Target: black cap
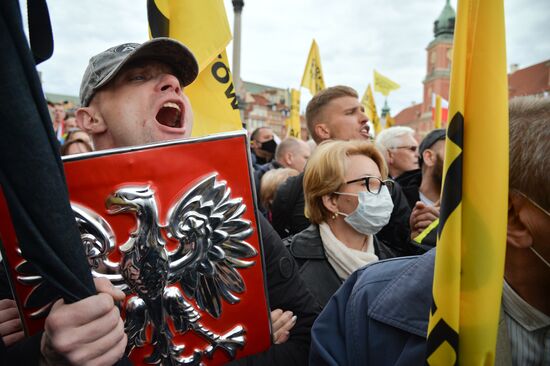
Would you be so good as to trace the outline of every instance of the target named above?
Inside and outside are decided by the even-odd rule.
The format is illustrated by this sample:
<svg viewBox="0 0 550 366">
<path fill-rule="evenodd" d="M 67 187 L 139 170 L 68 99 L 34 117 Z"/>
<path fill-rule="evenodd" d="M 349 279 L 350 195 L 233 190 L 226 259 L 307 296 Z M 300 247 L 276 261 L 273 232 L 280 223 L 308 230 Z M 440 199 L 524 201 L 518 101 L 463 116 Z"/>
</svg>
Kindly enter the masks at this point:
<svg viewBox="0 0 550 366">
<path fill-rule="evenodd" d="M 427 134 L 422 141 L 419 146 L 419 165 L 422 166 L 423 160 L 423 152 L 427 149 L 431 148 L 436 142 L 441 140 L 445 140 L 446 136 L 446 129 L 442 128 L 440 129 L 436 129 Z"/>
</svg>

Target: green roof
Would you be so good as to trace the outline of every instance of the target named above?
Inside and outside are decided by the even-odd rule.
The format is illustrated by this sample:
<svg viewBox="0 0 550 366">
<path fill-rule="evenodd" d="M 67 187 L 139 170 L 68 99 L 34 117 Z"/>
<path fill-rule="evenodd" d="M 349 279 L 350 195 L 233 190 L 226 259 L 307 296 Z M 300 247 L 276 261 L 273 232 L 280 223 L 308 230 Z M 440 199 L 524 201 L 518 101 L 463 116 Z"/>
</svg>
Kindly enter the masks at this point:
<svg viewBox="0 0 550 366">
<path fill-rule="evenodd" d="M 455 11 L 450 4 L 449 0 L 446 0 L 446 3 L 439 17 L 434 23 L 434 33 L 435 37 L 451 37 L 454 33 L 454 28 L 456 15 Z"/>
</svg>

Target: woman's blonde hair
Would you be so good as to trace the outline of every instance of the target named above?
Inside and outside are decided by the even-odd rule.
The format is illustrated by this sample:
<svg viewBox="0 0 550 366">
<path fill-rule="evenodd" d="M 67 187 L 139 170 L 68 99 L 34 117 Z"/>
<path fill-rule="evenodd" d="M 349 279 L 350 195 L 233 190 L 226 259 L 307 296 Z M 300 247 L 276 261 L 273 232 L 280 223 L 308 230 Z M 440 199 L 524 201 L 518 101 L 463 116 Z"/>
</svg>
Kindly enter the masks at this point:
<svg viewBox="0 0 550 366">
<path fill-rule="evenodd" d="M 303 183 L 305 199 L 305 214 L 313 224 L 319 224 L 327 219 L 332 214 L 326 208 L 323 203 L 323 196 L 336 192 L 345 182 L 345 177 L 347 165 L 347 157 L 355 155 L 363 155 L 372 159 L 377 165 L 381 173 L 382 179 L 387 179 L 387 167 L 384 159 L 382 155 L 372 142 L 358 140 L 346 141 L 340 141 L 328 140 L 319 145 L 308 161 L 304 174 L 304 179 Z"/>
<path fill-rule="evenodd" d="M 298 175 L 300 173 L 296 170 L 291 168 L 280 168 L 278 169 L 273 169 L 267 172 L 262 176 L 260 190 L 260 201 L 263 207 L 267 209 L 271 209 L 271 204 L 275 198 L 278 187 L 290 177 Z"/>
</svg>

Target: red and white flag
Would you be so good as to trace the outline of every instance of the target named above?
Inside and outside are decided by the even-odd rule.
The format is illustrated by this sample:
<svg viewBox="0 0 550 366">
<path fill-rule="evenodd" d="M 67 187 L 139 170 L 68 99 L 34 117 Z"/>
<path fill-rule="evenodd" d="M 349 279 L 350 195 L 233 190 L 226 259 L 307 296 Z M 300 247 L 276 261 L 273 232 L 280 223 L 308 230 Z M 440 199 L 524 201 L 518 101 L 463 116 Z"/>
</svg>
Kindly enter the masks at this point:
<svg viewBox="0 0 550 366">
<path fill-rule="evenodd" d="M 448 101 L 443 98 L 439 95 L 432 93 L 432 100 L 431 105 L 432 115 L 432 119 L 434 122 L 436 128 L 441 128 L 443 122 L 447 123 L 448 117 L 448 105 L 449 107 Z"/>
</svg>

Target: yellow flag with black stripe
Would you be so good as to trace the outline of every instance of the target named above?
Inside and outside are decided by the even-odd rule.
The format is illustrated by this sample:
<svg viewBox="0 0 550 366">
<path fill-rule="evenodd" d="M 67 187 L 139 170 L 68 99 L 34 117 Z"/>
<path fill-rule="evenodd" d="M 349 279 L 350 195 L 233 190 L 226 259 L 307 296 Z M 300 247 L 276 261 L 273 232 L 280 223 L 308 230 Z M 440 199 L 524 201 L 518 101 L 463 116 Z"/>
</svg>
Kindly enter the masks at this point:
<svg viewBox="0 0 550 366">
<path fill-rule="evenodd" d="M 319 49 L 317 44 L 315 40 L 313 40 L 309 53 L 306 65 L 300 85 L 310 90 L 311 94 L 314 95 L 325 88 L 325 84 L 321 65 Z"/>
<path fill-rule="evenodd" d="M 365 109 L 366 115 L 373 125 L 376 135 L 382 130 L 379 117 L 377 113 L 374 96 L 373 95 L 372 89 L 369 83 L 364 93 L 362 98 L 361 103 Z"/>
<path fill-rule="evenodd" d="M 375 91 L 382 93 L 384 96 L 388 96 L 391 91 L 395 90 L 400 88 L 400 85 L 379 73 L 378 73 L 375 69 L 373 73 L 374 75 L 374 87 Z"/>
<path fill-rule="evenodd" d="M 502 288 L 506 239 L 508 179 L 508 97 L 503 0 L 459 0 L 454 39 L 450 97 L 450 122 L 448 126 L 439 231 L 433 286 L 433 302 L 429 321 L 426 358 L 429 365 L 493 365 L 495 360 L 495 348 Z M 489 188 L 486 183 L 489 176 L 491 183 Z"/>
<path fill-rule="evenodd" d="M 300 91 L 295 89 L 291 89 L 290 96 L 291 96 L 290 115 L 287 121 L 287 137 L 289 136 L 299 138 L 301 138 L 300 112 L 299 110 L 300 106 Z"/>
<path fill-rule="evenodd" d="M 147 0 L 149 27 L 151 37 L 168 37 L 176 39 L 183 43 L 192 51 L 196 58 L 199 66 L 199 74 L 196 80 L 186 88 L 185 92 L 192 104 L 194 115 L 193 136 L 202 136 L 214 133 L 241 129 L 242 125 L 235 88 L 233 82 L 226 53 L 226 47 L 232 38 L 224 5 L 222 0 Z"/>
</svg>

